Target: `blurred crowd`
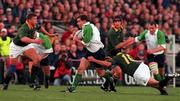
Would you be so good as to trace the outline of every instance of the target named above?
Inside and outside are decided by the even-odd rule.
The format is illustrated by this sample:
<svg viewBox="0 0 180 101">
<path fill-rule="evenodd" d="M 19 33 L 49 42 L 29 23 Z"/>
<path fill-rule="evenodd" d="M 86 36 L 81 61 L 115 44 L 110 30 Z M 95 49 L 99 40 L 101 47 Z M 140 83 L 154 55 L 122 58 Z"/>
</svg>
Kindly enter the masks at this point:
<svg viewBox="0 0 180 101">
<path fill-rule="evenodd" d="M 100 31 L 103 43 L 106 45 L 108 44 L 106 39 L 108 31 L 113 23 L 113 18 L 120 15 L 123 19 L 123 33 L 125 33 L 125 37 L 133 36 L 137 36 L 141 31 L 142 33 L 147 26 L 146 23 L 149 22 L 156 22 L 161 30 L 166 33 L 166 36 L 174 34 L 176 37 L 176 42 L 180 44 L 180 0 L 0 0 L 0 31 L 8 33 L 6 35 L 12 38 L 15 36 L 18 29 L 21 24 L 25 22 L 26 15 L 31 12 L 35 12 L 38 17 L 38 22 L 51 34 L 55 34 L 59 35 L 59 43 L 53 46 L 54 48 L 54 53 L 50 55 L 52 56 L 52 60 L 51 65 L 54 66 L 59 66 L 63 65 L 59 63 L 54 63 L 54 59 L 57 61 L 60 59 L 58 55 L 62 53 L 67 52 L 68 56 L 71 61 L 77 61 L 74 59 L 80 59 L 83 55 L 85 51 L 81 44 L 77 44 L 72 41 L 73 34 L 78 30 L 76 23 L 76 17 L 82 14 L 86 15 L 90 18 L 91 22 L 97 26 Z M 53 26 L 60 26 L 65 26 L 66 30 L 62 33 L 55 30 Z M 56 56 L 57 58 L 53 58 Z"/>
<path fill-rule="evenodd" d="M 175 34 L 179 41 L 180 29 L 180 19 L 179 15 L 180 9 L 180 0 L 1 0 L 0 5 L 0 19 L 8 30 L 9 36 L 14 36 L 14 32 L 16 32 L 18 26 L 25 21 L 25 17 L 29 12 L 33 12 L 37 13 L 40 23 L 43 23 L 47 30 L 52 33 L 55 33 L 52 28 L 52 24 L 59 25 L 63 25 L 67 27 L 67 29 L 73 29 L 68 26 L 71 24 L 75 24 L 75 19 L 78 15 L 83 14 L 87 15 L 90 19 L 100 30 L 103 37 L 106 37 L 106 34 L 112 23 L 112 18 L 116 16 L 120 16 L 124 18 L 124 32 L 128 35 L 135 36 L 141 32 L 146 28 L 146 22 L 156 22 L 159 24 L 159 28 L 163 31 L 168 35 Z M 63 33 L 58 33 L 61 34 Z"/>
</svg>

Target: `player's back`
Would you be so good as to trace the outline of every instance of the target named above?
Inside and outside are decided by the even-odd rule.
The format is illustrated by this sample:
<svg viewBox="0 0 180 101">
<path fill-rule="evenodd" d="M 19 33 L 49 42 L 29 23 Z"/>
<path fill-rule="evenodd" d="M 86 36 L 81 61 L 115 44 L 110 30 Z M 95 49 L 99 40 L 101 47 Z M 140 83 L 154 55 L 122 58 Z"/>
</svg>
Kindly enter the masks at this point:
<svg viewBox="0 0 180 101">
<path fill-rule="evenodd" d="M 119 52 L 114 58 L 113 56 L 112 64 L 115 65 L 119 65 L 124 73 L 128 73 L 126 74 L 133 76 L 134 73 L 140 64 L 134 61 L 134 59 L 132 59 L 130 55 Z"/>
</svg>

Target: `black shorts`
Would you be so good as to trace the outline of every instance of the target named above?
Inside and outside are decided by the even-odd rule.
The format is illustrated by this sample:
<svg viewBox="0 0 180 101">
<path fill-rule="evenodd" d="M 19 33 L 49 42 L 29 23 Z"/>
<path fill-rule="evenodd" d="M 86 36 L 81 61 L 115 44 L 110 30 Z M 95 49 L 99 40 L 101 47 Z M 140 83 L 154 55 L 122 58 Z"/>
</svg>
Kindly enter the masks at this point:
<svg viewBox="0 0 180 101">
<path fill-rule="evenodd" d="M 148 60 L 148 63 L 153 62 L 157 62 L 158 64 L 158 68 L 164 68 L 165 62 L 165 54 L 154 55 L 152 54 L 147 56 Z"/>
<path fill-rule="evenodd" d="M 87 50 L 86 55 L 84 56 L 86 59 L 90 56 L 92 56 L 96 59 L 101 60 L 105 60 L 105 52 L 101 47 L 97 52 L 93 53 Z M 94 63 L 92 64 L 97 68 L 102 68 L 104 66 Z"/>
<path fill-rule="evenodd" d="M 49 54 L 46 58 L 44 58 L 40 61 L 40 65 L 43 66 L 49 66 L 49 60 L 48 56 L 49 58 Z"/>
</svg>

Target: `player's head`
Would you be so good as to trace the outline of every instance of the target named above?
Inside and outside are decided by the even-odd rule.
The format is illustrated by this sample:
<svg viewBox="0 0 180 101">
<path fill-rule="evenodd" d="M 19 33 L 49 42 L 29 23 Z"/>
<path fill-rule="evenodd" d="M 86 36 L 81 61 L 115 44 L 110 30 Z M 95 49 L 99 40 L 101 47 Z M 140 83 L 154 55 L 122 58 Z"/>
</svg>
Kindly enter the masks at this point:
<svg viewBox="0 0 180 101">
<path fill-rule="evenodd" d="M 32 25 L 33 26 L 35 26 L 37 23 L 37 17 L 35 13 L 29 13 L 26 17 L 26 21 Z"/>
<path fill-rule="evenodd" d="M 156 30 L 158 27 L 158 25 L 154 22 L 152 22 L 148 24 L 148 29 L 152 35 L 153 34 L 154 34 Z"/>
<path fill-rule="evenodd" d="M 77 17 L 77 24 L 79 28 L 82 28 L 83 24 L 84 24 L 89 21 L 89 18 L 85 15 L 81 15 Z"/>
<path fill-rule="evenodd" d="M 123 23 L 123 20 L 121 16 L 117 16 L 113 18 L 113 23 L 114 27 L 118 29 L 122 27 Z"/>
</svg>

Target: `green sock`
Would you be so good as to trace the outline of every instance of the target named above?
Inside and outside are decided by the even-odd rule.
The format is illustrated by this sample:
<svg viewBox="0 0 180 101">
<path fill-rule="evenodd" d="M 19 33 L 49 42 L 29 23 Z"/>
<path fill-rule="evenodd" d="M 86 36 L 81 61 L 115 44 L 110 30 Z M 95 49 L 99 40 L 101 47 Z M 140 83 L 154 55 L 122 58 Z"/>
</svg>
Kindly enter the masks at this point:
<svg viewBox="0 0 180 101">
<path fill-rule="evenodd" d="M 82 79 L 82 75 L 80 74 L 76 74 L 72 84 L 72 86 L 76 88 L 78 84 Z"/>
<path fill-rule="evenodd" d="M 155 74 L 157 75 L 154 75 L 155 80 L 160 81 L 162 80 L 162 78 L 160 74 Z"/>
</svg>

